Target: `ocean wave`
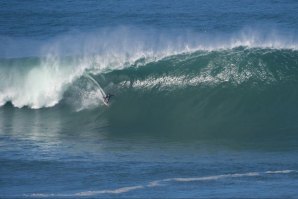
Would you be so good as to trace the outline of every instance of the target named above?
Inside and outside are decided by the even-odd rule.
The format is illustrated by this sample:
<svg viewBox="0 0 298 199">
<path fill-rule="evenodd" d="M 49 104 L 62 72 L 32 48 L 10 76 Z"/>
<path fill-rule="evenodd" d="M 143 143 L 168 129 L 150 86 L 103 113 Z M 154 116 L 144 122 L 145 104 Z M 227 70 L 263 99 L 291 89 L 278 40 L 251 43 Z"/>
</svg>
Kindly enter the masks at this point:
<svg viewBox="0 0 298 199">
<path fill-rule="evenodd" d="M 269 49 L 259 53 L 264 54 L 281 49 L 279 57 L 288 56 L 284 63 L 288 62 L 295 62 L 298 43 L 294 36 L 288 35 L 284 38 L 281 33 L 274 31 L 264 33 L 248 29 L 243 30 L 233 34 L 201 34 L 188 31 L 159 31 L 151 29 L 145 30 L 140 30 L 130 27 L 120 27 L 116 28 L 106 28 L 96 32 L 87 34 L 78 33 L 63 35 L 46 42 L 19 41 L 15 39 L 1 39 L 6 46 L 1 54 L 0 67 L 0 106 L 10 102 L 16 107 L 20 108 L 25 106 L 35 109 L 55 106 L 63 99 L 68 89 L 87 74 L 96 75 L 109 73 L 130 68 L 146 67 L 152 63 L 161 62 L 170 58 L 170 64 L 179 68 L 178 64 L 184 64 L 183 60 L 196 62 L 199 68 L 204 59 L 204 54 L 212 56 L 216 52 L 226 52 L 220 57 L 216 57 L 207 64 L 200 74 L 192 75 L 186 73 L 155 77 L 149 76 L 145 79 L 137 79 L 132 86 L 141 88 L 159 85 L 166 87 L 173 85 L 195 86 L 202 83 L 214 84 L 232 81 L 240 83 L 255 77 L 275 81 L 271 74 L 267 72 L 268 68 L 258 66 L 262 63 L 246 63 L 251 65 L 257 64 L 257 69 L 253 70 L 246 69 L 242 70 L 237 64 L 245 61 L 254 50 L 231 50 L 241 46 L 250 49 Z M 226 63 L 222 72 L 216 75 L 209 74 L 219 66 L 221 62 Z M 258 55 L 261 62 L 267 64 L 265 60 L 266 56 Z M 22 52 L 18 51 L 14 54 L 18 46 L 24 46 Z M 230 61 L 226 59 L 230 53 L 234 54 Z M 77 109 L 84 110 L 84 105 Z M 32 56 L 27 58 L 20 58 L 24 56 Z M 187 71 L 187 64 L 183 70 Z M 121 82 L 122 86 L 128 82 Z M 283 52 L 287 50 L 295 52 Z M 237 56 L 238 53 L 245 56 Z"/>
</svg>

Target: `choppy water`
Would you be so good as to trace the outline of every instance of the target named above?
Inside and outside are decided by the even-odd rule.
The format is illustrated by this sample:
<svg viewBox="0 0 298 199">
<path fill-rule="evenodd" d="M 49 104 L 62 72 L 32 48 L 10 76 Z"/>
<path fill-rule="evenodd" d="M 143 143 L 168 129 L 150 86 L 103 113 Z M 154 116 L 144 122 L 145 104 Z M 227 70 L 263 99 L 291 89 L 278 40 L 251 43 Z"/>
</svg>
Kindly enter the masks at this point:
<svg viewBox="0 0 298 199">
<path fill-rule="evenodd" d="M 0 198 L 31 197 L 73 198 L 78 197 L 197 198 L 264 197 L 275 198 L 296 197 L 298 181 L 297 141 L 298 135 L 298 18 L 296 1 L 193 1 L 83 1 L 48 1 L 24 2 L 14 0 L 0 3 Z M 103 93 L 114 93 L 109 107 L 104 106 Z"/>
</svg>

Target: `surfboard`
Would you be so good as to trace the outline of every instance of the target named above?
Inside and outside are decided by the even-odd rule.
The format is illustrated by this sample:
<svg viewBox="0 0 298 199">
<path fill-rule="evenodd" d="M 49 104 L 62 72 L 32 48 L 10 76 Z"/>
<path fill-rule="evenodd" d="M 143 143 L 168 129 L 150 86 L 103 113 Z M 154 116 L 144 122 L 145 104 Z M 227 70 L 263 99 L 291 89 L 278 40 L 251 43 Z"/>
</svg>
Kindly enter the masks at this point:
<svg viewBox="0 0 298 199">
<path fill-rule="evenodd" d="M 109 104 L 104 100 L 103 101 L 104 105 L 106 105 L 108 108 Z"/>
</svg>

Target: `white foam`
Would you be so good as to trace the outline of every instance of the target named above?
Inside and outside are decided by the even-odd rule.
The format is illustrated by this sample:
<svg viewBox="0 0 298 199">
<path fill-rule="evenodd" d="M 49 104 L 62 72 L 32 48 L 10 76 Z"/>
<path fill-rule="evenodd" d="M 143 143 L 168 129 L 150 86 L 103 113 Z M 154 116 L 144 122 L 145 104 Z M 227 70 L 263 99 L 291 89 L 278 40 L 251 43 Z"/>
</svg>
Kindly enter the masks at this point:
<svg viewBox="0 0 298 199">
<path fill-rule="evenodd" d="M 201 181 L 217 180 L 225 178 L 230 178 L 243 177 L 258 176 L 261 174 L 257 172 L 249 172 L 251 173 L 237 174 L 233 174 L 219 175 L 203 177 L 187 178 L 175 178 L 171 179 L 171 181 L 184 182 Z"/>
<path fill-rule="evenodd" d="M 160 183 L 164 180 L 155 180 L 157 181 L 152 181 L 147 184 L 147 187 L 155 187 L 163 185 Z"/>
<path fill-rule="evenodd" d="M 295 170 L 281 170 L 279 171 L 267 171 L 264 173 L 269 174 L 286 174 L 296 172 Z"/>
<path fill-rule="evenodd" d="M 140 185 L 139 186 L 135 186 L 125 187 L 120 188 L 111 190 L 107 190 L 93 191 L 89 191 L 77 193 L 74 195 L 79 196 L 91 196 L 101 194 L 119 194 L 124 193 L 135 190 L 139 189 L 143 189 L 145 187 Z"/>
</svg>

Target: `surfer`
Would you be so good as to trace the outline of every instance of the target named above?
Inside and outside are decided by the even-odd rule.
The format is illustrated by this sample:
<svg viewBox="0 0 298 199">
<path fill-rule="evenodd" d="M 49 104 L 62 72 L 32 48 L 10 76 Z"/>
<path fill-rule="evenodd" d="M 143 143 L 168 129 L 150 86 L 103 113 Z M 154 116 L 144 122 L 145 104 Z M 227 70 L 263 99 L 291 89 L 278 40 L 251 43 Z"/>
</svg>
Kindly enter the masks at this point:
<svg viewBox="0 0 298 199">
<path fill-rule="evenodd" d="M 108 93 L 104 98 L 104 100 L 108 105 L 109 103 L 109 102 L 112 96 L 113 98 L 114 95 Z"/>
</svg>

